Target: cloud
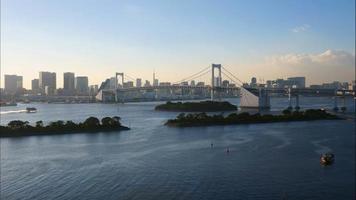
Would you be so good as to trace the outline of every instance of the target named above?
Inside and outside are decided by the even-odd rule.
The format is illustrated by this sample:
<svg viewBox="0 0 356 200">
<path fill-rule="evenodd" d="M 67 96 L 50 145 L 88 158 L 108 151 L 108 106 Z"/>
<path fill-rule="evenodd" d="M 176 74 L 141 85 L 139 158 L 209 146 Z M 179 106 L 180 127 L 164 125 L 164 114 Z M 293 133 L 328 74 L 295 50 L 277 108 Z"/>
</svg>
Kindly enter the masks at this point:
<svg viewBox="0 0 356 200">
<path fill-rule="evenodd" d="M 282 55 L 278 55 L 266 57 L 264 65 L 265 68 L 272 73 L 283 74 L 286 76 L 294 76 L 298 75 L 305 76 L 310 80 L 310 83 L 316 83 L 329 82 L 337 80 L 342 81 L 350 81 L 355 79 L 355 54 L 346 51 L 340 50 L 327 50 L 324 52 L 312 54 L 300 54 L 294 53 Z"/>
<path fill-rule="evenodd" d="M 303 24 L 303 25 L 295 27 L 291 30 L 291 31 L 295 33 L 304 32 L 308 30 L 308 28 L 309 30 L 311 26 L 307 24 Z"/>
<path fill-rule="evenodd" d="M 267 62 L 274 65 L 292 65 L 296 66 L 313 65 L 334 66 L 335 65 L 347 67 L 354 67 L 355 63 L 355 55 L 352 54 L 348 52 L 340 50 L 325 50 L 327 51 L 317 54 L 290 54 L 275 56 L 271 56 L 266 58 Z"/>
</svg>

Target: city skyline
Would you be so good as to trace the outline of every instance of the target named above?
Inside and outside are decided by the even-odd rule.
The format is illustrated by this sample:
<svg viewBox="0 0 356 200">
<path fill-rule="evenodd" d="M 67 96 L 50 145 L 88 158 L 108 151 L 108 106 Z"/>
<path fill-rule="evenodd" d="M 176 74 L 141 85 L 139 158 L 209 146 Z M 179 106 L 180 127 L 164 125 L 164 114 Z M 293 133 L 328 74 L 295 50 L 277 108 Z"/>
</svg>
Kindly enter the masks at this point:
<svg viewBox="0 0 356 200">
<path fill-rule="evenodd" d="M 62 73 L 73 72 L 79 76 L 89 76 L 89 85 L 99 84 L 107 78 L 113 77 L 115 72 L 123 72 L 140 79 L 152 81 L 153 70 L 161 82 L 177 81 L 213 63 L 220 63 L 227 67 L 243 81 L 249 82 L 251 77 L 255 77 L 266 80 L 296 76 L 307 76 L 307 85 L 335 81 L 352 81 L 355 76 L 355 18 L 354 1 L 307 1 L 289 2 L 279 1 L 272 5 L 266 2 L 227 1 L 223 4 L 211 1 L 204 1 L 167 3 L 163 1 L 145 2 L 128 2 L 124 1 L 96 3 L 92 1 L 67 1 L 59 3 L 55 1 L 40 1 L 32 2 L 16 1 L 2 1 L 1 12 L 2 33 L 1 38 L 1 85 L 4 86 L 4 74 L 14 74 L 23 76 L 23 87 L 31 89 L 31 80 L 38 77 L 38 71 L 49 71 L 57 73 L 57 86 L 63 87 Z M 298 11 L 303 9 L 303 15 Z M 257 2 L 260 6 L 256 7 Z"/>
</svg>

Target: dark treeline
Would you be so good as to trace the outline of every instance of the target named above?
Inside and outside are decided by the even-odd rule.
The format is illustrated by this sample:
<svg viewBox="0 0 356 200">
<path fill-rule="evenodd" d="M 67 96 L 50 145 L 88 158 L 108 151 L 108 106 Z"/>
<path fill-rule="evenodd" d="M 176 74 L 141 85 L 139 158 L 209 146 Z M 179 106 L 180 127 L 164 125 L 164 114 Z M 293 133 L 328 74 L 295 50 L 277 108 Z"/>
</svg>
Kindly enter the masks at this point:
<svg viewBox="0 0 356 200">
<path fill-rule="evenodd" d="M 225 101 L 224 102 L 216 101 L 211 101 L 191 102 L 183 102 L 185 103 L 180 102 L 176 102 L 176 103 L 168 101 L 167 103 L 159 105 L 155 107 L 155 110 L 166 111 L 174 111 L 195 112 L 204 112 L 225 111 L 230 111 L 237 110 L 237 106 Z"/>
<path fill-rule="evenodd" d="M 64 121 L 60 120 L 52 122 L 51 121 L 48 125 L 44 125 L 43 121 L 36 121 L 35 126 L 31 126 L 28 121 L 24 121 L 16 120 L 9 122 L 7 126 L 0 126 L 0 137 L 15 137 L 19 136 L 40 135 L 63 134 L 83 132 L 98 132 L 103 131 L 124 130 L 128 130 L 129 128 L 121 125 L 120 118 L 116 116 L 114 117 L 105 117 L 100 120 L 95 117 L 91 117 L 87 118 L 84 122 L 80 123 L 75 123 L 72 121 Z"/>
<path fill-rule="evenodd" d="M 296 111 L 292 112 L 289 110 L 284 110 L 282 115 L 274 115 L 268 114 L 262 115 L 259 113 L 250 115 L 252 114 L 245 112 L 239 114 L 233 113 L 225 117 L 221 114 L 222 115 L 212 115 L 210 116 L 205 113 L 196 113 L 188 114 L 182 113 L 177 116 L 176 119 L 171 119 L 166 122 L 165 125 L 182 127 L 197 126 L 222 125 L 240 124 L 263 123 L 279 122 L 298 121 L 318 120 L 327 119 L 341 119 L 335 115 L 328 113 L 324 110 L 316 109 L 310 109 L 305 111 Z"/>
</svg>

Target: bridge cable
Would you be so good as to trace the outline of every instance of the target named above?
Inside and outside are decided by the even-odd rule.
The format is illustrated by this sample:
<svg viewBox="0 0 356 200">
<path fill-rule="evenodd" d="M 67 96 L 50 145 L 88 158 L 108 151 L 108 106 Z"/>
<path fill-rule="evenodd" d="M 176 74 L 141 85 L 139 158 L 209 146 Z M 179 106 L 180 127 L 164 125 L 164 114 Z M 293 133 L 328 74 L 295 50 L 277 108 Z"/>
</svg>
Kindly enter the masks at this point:
<svg viewBox="0 0 356 200">
<path fill-rule="evenodd" d="M 173 82 L 173 84 L 178 83 L 185 82 L 183 81 L 189 80 L 193 80 L 191 78 L 197 75 L 202 73 L 206 70 L 210 68 L 210 66 L 207 67 L 200 71 L 196 73 L 185 78 L 180 80 L 180 81 Z"/>
</svg>

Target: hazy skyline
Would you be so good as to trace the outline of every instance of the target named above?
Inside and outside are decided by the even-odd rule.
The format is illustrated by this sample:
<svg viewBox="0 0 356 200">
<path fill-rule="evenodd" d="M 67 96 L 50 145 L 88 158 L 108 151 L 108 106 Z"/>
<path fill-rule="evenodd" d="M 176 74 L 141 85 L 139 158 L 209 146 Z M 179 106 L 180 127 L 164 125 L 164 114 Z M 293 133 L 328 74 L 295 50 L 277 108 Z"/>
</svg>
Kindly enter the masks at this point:
<svg viewBox="0 0 356 200">
<path fill-rule="evenodd" d="M 177 81 L 196 72 L 212 63 L 220 63 L 230 69 L 243 81 L 249 81 L 252 76 L 266 80 L 294 76 L 307 76 L 307 85 L 337 80 L 349 82 L 355 78 L 355 1 L 349 0 L 333 1 L 329 0 L 269 1 L 145 1 L 111 1 L 77 0 L 73 1 L 35 0 L 1 0 L 1 83 L 3 88 L 3 74 L 22 74 L 25 88 L 30 88 L 31 79 L 38 77 L 39 71 L 52 71 L 57 73 L 57 85 L 62 88 L 63 72 L 74 72 L 78 75 L 89 76 L 89 84 L 99 84 L 107 78 L 113 76 L 115 72 L 124 72 L 135 78 L 152 80 L 152 73 L 154 69 L 160 81 Z"/>
</svg>

